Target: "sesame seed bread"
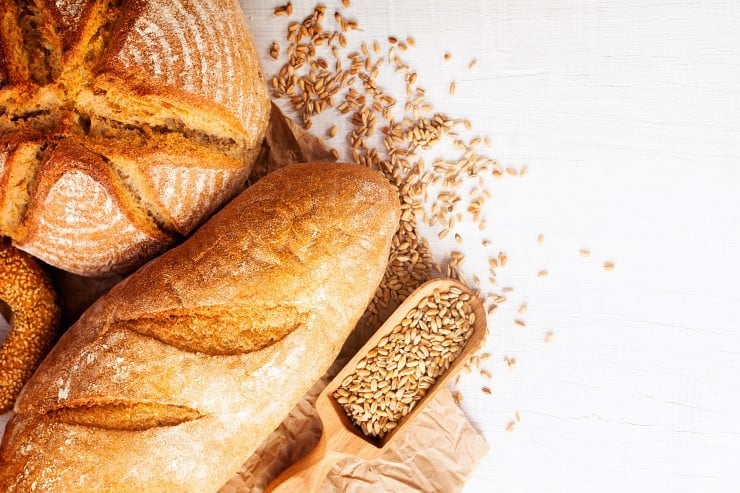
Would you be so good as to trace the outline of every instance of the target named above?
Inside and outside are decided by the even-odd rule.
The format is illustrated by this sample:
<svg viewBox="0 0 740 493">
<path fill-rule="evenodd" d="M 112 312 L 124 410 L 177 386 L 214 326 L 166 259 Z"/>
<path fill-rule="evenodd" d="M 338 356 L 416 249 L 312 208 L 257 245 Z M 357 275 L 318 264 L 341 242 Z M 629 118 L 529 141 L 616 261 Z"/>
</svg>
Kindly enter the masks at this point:
<svg viewBox="0 0 740 493">
<path fill-rule="evenodd" d="M 269 117 L 269 98 L 258 54 L 237 0 L 0 0 L 0 232 L 19 248 L 60 269 L 89 277 L 128 272 L 189 234 L 214 211 L 242 189 L 260 148 Z"/>
<path fill-rule="evenodd" d="M 58 336 L 60 311 L 54 286 L 39 262 L 29 255 L 14 248 L 5 240 L 0 240 L 0 309 L 0 313 L 10 326 L 9 331 L 0 344 L 0 413 L 5 413 L 11 410 L 18 394 L 24 384 L 33 373 Z"/>
<path fill-rule="evenodd" d="M 217 491 L 279 424 L 314 383 L 326 372 L 373 296 L 385 272 L 391 241 L 401 219 L 398 192 L 382 175 L 361 165 L 323 163 L 291 165 L 267 175 L 220 210 L 185 242 L 144 265 L 92 305 L 57 344 L 22 391 L 0 447 L 0 491 L 105 491 L 128 492 L 157 491 L 202 492 Z"/>
</svg>

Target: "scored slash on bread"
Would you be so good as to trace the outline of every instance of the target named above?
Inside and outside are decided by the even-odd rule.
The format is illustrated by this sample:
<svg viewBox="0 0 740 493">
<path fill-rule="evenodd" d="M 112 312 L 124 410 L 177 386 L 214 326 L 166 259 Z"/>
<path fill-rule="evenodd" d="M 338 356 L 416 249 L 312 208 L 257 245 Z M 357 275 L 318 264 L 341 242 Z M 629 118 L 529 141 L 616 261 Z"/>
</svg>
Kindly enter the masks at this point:
<svg viewBox="0 0 740 493">
<path fill-rule="evenodd" d="M 269 99 L 258 55 L 240 7 L 234 0 L 0 0 L 0 184 L 0 234 L 11 237 L 14 244 L 52 265 L 85 276 L 129 271 L 193 230 L 243 186 L 263 140 L 269 113 Z M 100 235 L 89 233 L 74 218 L 93 218 L 96 213 Z"/>
</svg>

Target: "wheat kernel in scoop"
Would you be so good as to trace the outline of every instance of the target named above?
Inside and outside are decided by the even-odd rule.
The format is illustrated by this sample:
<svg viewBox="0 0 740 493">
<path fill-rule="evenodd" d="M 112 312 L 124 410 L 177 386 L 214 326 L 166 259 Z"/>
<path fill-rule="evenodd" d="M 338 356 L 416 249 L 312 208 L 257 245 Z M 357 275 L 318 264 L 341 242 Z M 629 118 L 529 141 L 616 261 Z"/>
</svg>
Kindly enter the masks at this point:
<svg viewBox="0 0 740 493">
<path fill-rule="evenodd" d="M 608 262 L 604 262 L 603 266 L 604 270 L 610 271 L 614 270 L 615 266 L 613 262 L 606 261 Z"/>
<path fill-rule="evenodd" d="M 332 394 L 355 425 L 368 435 L 382 437 L 396 427 L 402 418 L 407 415 L 422 398 L 438 377 L 444 373 L 459 354 L 471 333 L 474 321 L 472 307 L 469 303 L 471 296 L 458 289 L 451 288 L 443 292 L 435 290 L 433 294 L 420 301 L 416 308 L 411 309 L 401 323 L 394 327 L 390 334 L 383 336 L 355 367 L 354 373 L 343 380 L 340 388 Z"/>
<path fill-rule="evenodd" d="M 328 129 L 327 134 L 330 138 L 331 138 L 335 137 L 337 133 L 337 126 L 335 125 L 333 125 Z"/>
</svg>

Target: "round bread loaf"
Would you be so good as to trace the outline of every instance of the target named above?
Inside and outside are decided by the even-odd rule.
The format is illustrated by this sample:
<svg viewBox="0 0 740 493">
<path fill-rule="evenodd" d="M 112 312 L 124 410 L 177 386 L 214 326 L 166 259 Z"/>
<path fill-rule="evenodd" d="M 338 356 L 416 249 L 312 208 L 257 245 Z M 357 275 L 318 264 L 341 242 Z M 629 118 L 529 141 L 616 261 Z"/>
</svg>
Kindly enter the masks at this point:
<svg viewBox="0 0 740 493">
<path fill-rule="evenodd" d="M 242 188 L 264 137 L 269 113 L 269 98 L 259 59 L 239 4 L 234 0 L 0 0 L 0 234 L 11 238 L 15 246 L 60 269 L 89 277 L 130 271 L 187 234 Z"/>
</svg>

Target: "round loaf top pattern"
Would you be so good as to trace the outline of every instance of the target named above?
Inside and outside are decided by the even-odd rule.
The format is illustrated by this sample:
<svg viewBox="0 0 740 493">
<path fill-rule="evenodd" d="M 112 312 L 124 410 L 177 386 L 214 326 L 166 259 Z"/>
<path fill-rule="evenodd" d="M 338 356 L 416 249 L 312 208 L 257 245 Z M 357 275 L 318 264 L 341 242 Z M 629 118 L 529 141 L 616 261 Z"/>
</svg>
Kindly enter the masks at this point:
<svg viewBox="0 0 740 493">
<path fill-rule="evenodd" d="M 89 277 L 130 271 L 192 231 L 227 200 L 240 191 L 257 156 L 268 122 L 269 98 L 258 54 L 237 0 L 0 0 L 0 234 L 11 238 L 13 245 L 60 269 Z"/>
</svg>

